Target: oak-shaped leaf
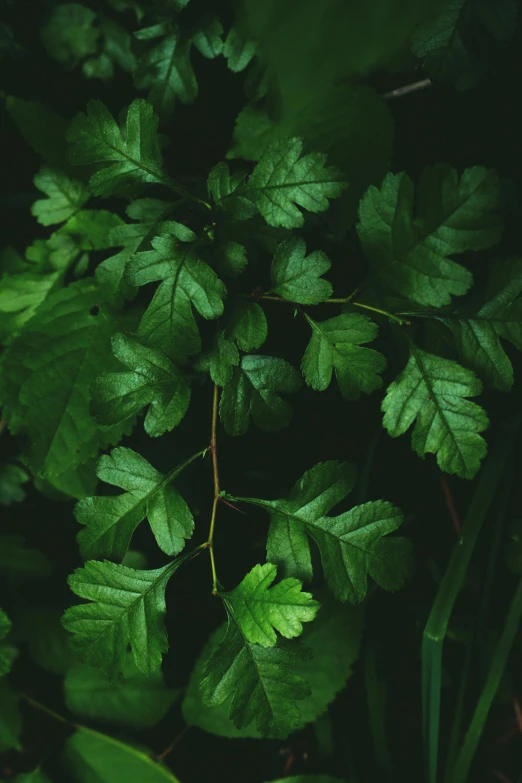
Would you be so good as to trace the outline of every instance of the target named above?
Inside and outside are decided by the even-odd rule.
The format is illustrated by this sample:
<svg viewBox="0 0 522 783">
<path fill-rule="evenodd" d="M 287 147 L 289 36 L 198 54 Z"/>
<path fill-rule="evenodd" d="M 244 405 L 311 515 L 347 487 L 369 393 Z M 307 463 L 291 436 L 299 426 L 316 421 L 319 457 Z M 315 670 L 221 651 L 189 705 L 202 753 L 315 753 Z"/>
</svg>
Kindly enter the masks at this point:
<svg viewBox="0 0 522 783">
<path fill-rule="evenodd" d="M 262 429 L 268 431 L 276 431 L 288 425 L 292 414 L 291 406 L 279 395 L 283 393 L 293 393 L 299 390 L 301 383 L 300 375 L 295 368 L 280 358 L 258 355 L 242 356 L 239 366 L 235 368 L 230 382 L 225 386 L 221 396 L 220 407 L 220 417 L 226 431 L 232 435 L 242 435 L 248 430 L 250 418 Z"/>
<path fill-rule="evenodd" d="M 277 575 L 277 566 L 270 563 L 256 565 L 235 589 L 229 592 L 219 594 L 225 605 L 228 613 L 234 620 L 246 642 L 272 648 L 277 642 L 276 630 L 287 639 L 300 636 L 303 630 L 302 622 L 311 622 L 317 613 L 320 605 L 310 594 L 302 591 L 302 582 L 292 577 L 283 579 L 274 586 L 273 582 Z"/>
<path fill-rule="evenodd" d="M 281 242 L 278 246 L 272 262 L 271 273 L 272 286 L 271 291 L 289 301 L 304 304 L 317 304 L 328 298 L 332 292 L 332 285 L 321 277 L 330 268 L 331 264 L 325 253 L 321 251 L 315 251 L 306 256 L 306 243 L 301 237 L 292 237 Z"/>
<path fill-rule="evenodd" d="M 310 690 L 305 680 L 294 672 L 294 666 L 310 654 L 304 647 L 280 643 L 275 647 L 264 647 L 247 641 L 232 617 L 230 617 L 225 636 L 203 668 L 203 678 L 200 685 L 204 704 L 217 707 L 229 698 L 229 715 L 236 727 L 240 729 L 248 726 L 254 722 L 260 733 L 264 736 L 275 738 L 285 738 L 299 725 L 300 717 L 298 702 L 310 694 Z"/>
<path fill-rule="evenodd" d="M 322 391 L 328 388 L 334 370 L 342 394 L 348 400 L 357 400 L 362 392 L 368 394 L 381 387 L 382 379 L 379 374 L 386 368 L 386 361 L 382 354 L 372 349 L 361 347 L 362 343 L 370 342 L 377 337 L 378 327 L 370 318 L 356 313 L 344 313 L 326 321 L 316 322 L 307 315 L 305 316 L 312 329 L 312 336 L 302 359 L 302 370 L 306 383 L 315 390 Z"/>
<path fill-rule="evenodd" d="M 272 520 L 267 548 L 268 558 L 273 552 L 287 574 L 299 567 L 308 576 L 311 570 L 308 536 L 314 540 L 319 550 L 326 583 L 338 600 L 358 603 L 366 597 L 369 575 L 382 589 L 397 590 L 402 586 L 408 574 L 410 565 L 410 545 L 406 539 L 395 537 L 385 538 L 402 524 L 403 516 L 400 510 L 387 501 L 379 500 L 357 506 L 335 517 L 324 516 L 325 511 L 344 498 L 353 484 L 353 471 L 350 466 L 333 462 L 319 463 L 306 473 L 293 489 L 288 499 L 269 501 L 253 498 L 232 498 L 265 508 L 271 514 Z"/>
<path fill-rule="evenodd" d="M 68 608 L 61 619 L 64 627 L 73 634 L 72 642 L 74 651 L 84 660 L 94 666 L 101 667 L 112 677 L 124 670 L 127 650 L 130 645 L 136 666 L 143 674 L 152 677 L 160 670 L 163 653 L 168 651 L 168 643 L 164 620 L 166 611 L 165 590 L 168 580 L 187 556 L 182 556 L 161 568 L 153 570 L 136 570 L 107 561 L 88 560 L 82 568 L 77 569 L 68 579 L 69 586 L 76 595 L 90 602 Z"/>
<path fill-rule="evenodd" d="M 31 211 L 41 225 L 47 226 L 65 221 L 77 212 L 89 198 L 89 192 L 85 185 L 80 181 L 70 178 L 60 171 L 43 166 L 34 178 L 34 184 L 41 191 L 46 194 L 47 198 L 37 200 L 32 204 Z"/>
<path fill-rule="evenodd" d="M 189 234 L 182 242 L 179 237 L 162 234 L 152 240 L 152 250 L 137 253 L 128 264 L 126 275 L 132 285 L 141 286 L 151 282 L 161 281 L 141 321 L 137 335 L 146 342 L 157 346 L 176 361 L 182 362 L 202 349 L 198 327 L 194 316 L 193 307 L 204 319 L 215 319 L 222 314 L 226 288 L 213 270 L 199 258 L 194 245 L 187 241 Z"/>
<path fill-rule="evenodd" d="M 406 432 L 415 421 L 415 425 L 412 435 L 412 448 L 422 458 L 428 453 L 435 453 L 440 470 L 470 479 L 475 475 L 487 450 L 486 444 L 480 433 L 488 427 L 488 418 L 483 408 L 468 399 L 482 393 L 482 384 L 474 373 L 455 362 L 426 352 L 411 344 L 411 354 L 407 365 L 397 379 L 390 384 L 382 404 L 384 414 L 383 425 L 393 438 Z"/>
<path fill-rule="evenodd" d="M 185 501 L 171 484 L 178 474 L 197 457 L 191 458 L 164 475 L 158 471 L 142 456 L 127 447 L 119 447 L 99 459 L 96 472 L 99 479 L 126 491 L 121 495 L 104 497 L 100 496 L 84 498 L 75 505 L 75 515 L 78 522 L 86 527 L 77 535 L 81 553 L 85 559 L 102 559 L 121 560 L 126 553 L 136 527 L 147 517 L 159 548 L 170 556 L 177 555 L 185 545 L 185 540 L 192 535 L 194 524 L 192 515 Z"/>
<path fill-rule="evenodd" d="M 149 103 L 141 99 L 136 99 L 130 105 L 127 113 L 125 137 L 104 104 L 97 100 L 91 100 L 88 105 L 86 114 L 80 113 L 73 119 L 67 134 L 67 139 L 71 144 L 69 155 L 71 162 L 76 165 L 96 164 L 99 168 L 90 178 L 89 185 L 93 194 L 104 197 L 119 194 L 128 195 L 129 189 L 149 183 L 164 183 L 165 178 L 161 171 L 162 162 L 157 139 L 157 129 L 158 119 Z"/>
<path fill-rule="evenodd" d="M 161 351 L 155 348 L 144 345 L 131 336 L 118 333 L 113 336 L 112 345 L 113 353 L 118 360 L 129 368 L 130 372 L 109 373 L 101 375 L 92 384 L 91 413 L 102 426 L 111 426 L 125 421 L 149 405 L 144 424 L 145 431 L 152 437 L 157 437 L 177 426 L 184 417 L 190 401 L 190 388 L 188 376 Z"/>
<path fill-rule="evenodd" d="M 474 279 L 467 269 L 451 259 L 451 256 L 471 250 L 481 250 L 493 246 L 501 236 L 502 224 L 497 212 L 499 205 L 499 178 L 495 171 L 479 166 L 466 169 L 460 178 L 455 169 L 445 164 L 426 167 L 421 174 L 416 194 L 411 180 L 406 173 L 387 174 L 380 188 L 370 185 L 360 203 L 357 230 L 364 251 L 373 268 L 376 281 L 404 297 L 425 306 L 441 307 L 450 303 L 451 297 L 466 294 Z M 418 207 L 414 213 L 414 202 Z"/>
<path fill-rule="evenodd" d="M 496 285 L 492 297 L 476 311 L 470 314 L 458 313 L 443 316 L 441 320 L 451 329 L 463 364 L 473 370 L 493 386 L 501 391 L 508 391 L 513 385 L 513 367 L 510 359 L 503 347 L 502 340 L 507 341 L 522 352 L 522 299 L 519 295 L 522 291 L 522 263 L 519 259 L 496 265 L 494 276 L 505 278 Z"/>
</svg>

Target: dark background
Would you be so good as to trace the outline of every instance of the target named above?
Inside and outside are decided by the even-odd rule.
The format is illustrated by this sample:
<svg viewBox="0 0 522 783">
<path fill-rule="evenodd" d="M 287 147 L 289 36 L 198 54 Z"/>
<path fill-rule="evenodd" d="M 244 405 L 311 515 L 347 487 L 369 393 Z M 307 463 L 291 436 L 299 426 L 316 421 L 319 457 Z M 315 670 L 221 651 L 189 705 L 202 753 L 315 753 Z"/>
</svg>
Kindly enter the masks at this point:
<svg viewBox="0 0 522 783">
<path fill-rule="evenodd" d="M 368 603 L 362 651 L 375 650 L 379 674 L 387 689 L 387 726 L 395 780 L 421 779 L 420 643 L 423 628 L 456 536 L 434 458 L 420 459 L 410 449 L 409 435 L 393 441 L 380 427 L 381 392 L 347 405 L 334 384 L 322 395 L 306 388 L 292 400 L 294 416 L 291 426 L 275 436 L 252 427 L 244 438 L 233 439 L 218 430 L 221 485 L 232 494 L 272 498 L 282 497 L 301 474 L 318 461 L 331 459 L 353 461 L 360 472 L 370 470 L 366 499 L 387 498 L 405 511 L 406 533 L 414 543 L 415 571 L 406 588 L 396 595 L 377 591 Z M 520 88 L 522 82 L 521 28 L 514 40 L 497 52 L 481 85 L 463 94 L 446 87 L 433 87 L 388 102 L 396 128 L 391 171 L 406 170 L 415 181 L 424 165 L 446 160 L 460 170 L 477 163 L 498 168 L 504 184 L 507 231 L 492 255 L 504 258 L 518 252 L 521 214 L 518 201 L 522 167 Z M 321 759 L 313 726 L 285 741 L 226 740 L 191 728 L 168 760 L 182 783 L 225 778 L 231 783 L 259 783 L 282 775 L 289 746 L 296 757 L 291 772 L 326 772 L 362 782 L 381 779 L 372 748 L 361 658 L 347 687 L 330 707 L 334 755 Z M 83 78 L 79 69 L 67 71 L 45 54 L 37 32 L 47 10 L 44 2 L 3 3 L 3 16 L 29 54 L 18 60 L 3 59 L 0 87 L 5 94 L 41 101 L 69 119 L 95 95 L 115 114 L 137 95 L 130 76 L 119 72 L 111 85 Z M 177 106 L 173 118 L 159 129 L 173 141 L 164 153 L 167 170 L 175 178 L 205 178 L 209 169 L 227 153 L 237 112 L 244 106 L 243 76 L 230 73 L 223 58 L 208 62 L 197 54 L 193 57 L 200 95 L 192 106 Z M 65 578 L 81 562 L 76 547 L 77 524 L 72 515 L 73 502 L 50 501 L 30 487 L 25 503 L 2 511 L 2 531 L 24 530 L 29 543 L 45 552 L 53 564 L 53 576 L 43 589 L 26 586 L 16 601 L 63 608 L 71 601 Z M 209 560 L 203 555 L 177 574 L 167 590 L 170 651 L 165 667 L 168 684 L 183 686 L 210 631 L 223 621 L 223 608 L 211 597 Z M 2 107 L 0 201 L 4 242 L 22 251 L 35 238 L 49 236 L 30 214 L 30 205 L 37 195 L 31 180 L 41 164 Z M 216 557 L 225 587 L 233 587 L 253 564 L 262 560 L 268 520 L 260 509 L 246 508 L 246 517 L 220 505 L 216 537 Z M 179 428 L 157 441 L 147 438 L 139 425 L 125 442 L 164 471 L 209 442 L 212 387 L 204 385 L 195 389 L 189 413 Z M 510 696 L 521 692 L 520 640 L 514 651 L 505 697 L 496 703 L 487 726 L 486 739 L 470 780 L 493 781 L 492 769 L 500 768 L 515 781 L 521 771 L 519 738 L 496 749 L 493 742 L 514 725 Z M 64 735 L 63 726 L 25 707 L 24 754 L 10 754 L 7 763 L 17 771 L 30 768 L 43 757 L 50 760 L 49 773 L 56 782 L 62 778 L 54 767 Z M 262 351 L 299 363 L 309 335 L 306 324 L 293 316 L 291 306 L 265 302 L 270 336 Z M 210 513 L 212 472 L 209 463 L 192 465 L 177 483 L 196 516 L 196 544 L 204 540 Z M 451 629 L 467 629 L 476 602 L 497 508 L 496 502 L 480 541 L 467 588 L 456 607 Z M 60 677 L 46 674 L 28 658 L 14 669 L 15 685 L 62 713 Z M 459 644 L 447 640 L 441 743 L 458 683 L 462 654 Z M 156 729 L 135 736 L 159 753 L 184 726 L 178 702 Z M 501 417 L 520 407 L 520 383 L 509 396 L 489 391 L 482 400 L 492 422 L 487 436 L 490 443 Z M 365 80 L 382 93 L 422 77 L 418 70 L 394 73 L 382 70 Z M 489 617 L 491 629 L 499 628 L 514 584 L 500 567 L 495 583 L 495 597 L 501 609 Z M 361 276 L 357 262 L 350 268 L 334 261 L 333 277 L 337 293 L 352 291 Z M 400 368 L 401 355 L 392 332 L 383 320 L 380 339 L 391 359 L 384 381 L 389 382 Z M 448 477 L 448 484 L 461 519 L 465 514 L 476 484 Z M 142 524 L 132 546 L 146 553 L 150 568 L 162 564 L 161 554 Z M 3 432 L 0 459 L 18 456 L 22 443 Z M 508 517 L 516 516 L 520 507 L 519 482 L 513 482 Z M 225 2 L 219 10 L 226 29 L 234 13 Z M 195 15 L 214 5 L 194 0 L 188 8 Z M 122 201 L 90 202 L 123 213 Z M 357 248 L 352 231 L 338 253 Z M 478 647 L 475 677 L 480 682 L 483 647 Z M 481 256 L 472 271 L 481 281 L 485 262 Z M 315 309 L 319 319 L 332 313 L 325 306 Z M 510 355 L 520 376 L 520 360 L 507 348 Z"/>
</svg>

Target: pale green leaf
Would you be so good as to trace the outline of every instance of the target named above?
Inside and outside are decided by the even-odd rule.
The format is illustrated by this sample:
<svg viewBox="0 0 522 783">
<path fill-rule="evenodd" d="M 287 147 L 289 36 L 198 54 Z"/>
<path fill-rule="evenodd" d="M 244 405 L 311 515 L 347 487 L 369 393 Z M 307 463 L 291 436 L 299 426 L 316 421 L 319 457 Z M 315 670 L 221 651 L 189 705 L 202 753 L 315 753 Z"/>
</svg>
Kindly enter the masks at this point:
<svg viewBox="0 0 522 783">
<path fill-rule="evenodd" d="M 272 292 L 281 296 L 289 301 L 304 304 L 318 304 L 332 295 L 332 285 L 320 277 L 330 269 L 331 264 L 325 253 L 321 251 L 315 251 L 306 256 L 306 244 L 302 238 L 292 237 L 281 242 L 278 246 L 272 262 L 271 270 Z"/>
<path fill-rule="evenodd" d="M 126 490 L 122 495 L 104 497 L 98 496 L 85 498 L 75 505 L 75 517 L 79 523 L 86 526 L 78 535 L 80 551 L 84 558 L 120 560 L 124 557 L 136 528 L 144 519 L 148 519 L 158 545 L 167 555 L 176 555 L 183 549 L 186 539 L 192 535 L 194 524 L 191 512 L 182 497 L 172 485 L 172 481 L 195 457 L 183 463 L 164 475 L 154 468 L 140 455 L 128 448 L 118 447 L 108 455 L 104 455 L 98 460 L 97 475 L 100 480 Z"/>
<path fill-rule="evenodd" d="M 71 163 L 76 165 L 97 164 L 99 170 L 91 176 L 89 184 L 93 194 L 105 197 L 118 194 L 128 195 L 129 188 L 148 183 L 160 183 L 166 181 L 161 171 L 161 158 L 157 138 L 157 117 L 154 113 L 151 105 L 141 99 L 136 99 L 130 105 L 127 112 L 125 137 L 104 104 L 97 100 L 91 100 L 87 107 L 87 114 L 79 113 L 73 120 L 67 133 L 67 139 L 71 145 L 69 155 Z"/>
<path fill-rule="evenodd" d="M 84 567 L 78 569 L 67 579 L 73 593 L 91 602 L 74 606 L 66 610 L 62 619 L 64 627 L 73 634 L 73 648 L 87 663 L 103 668 L 111 677 L 124 670 L 127 649 L 130 644 L 136 667 L 147 676 L 152 677 L 160 670 L 163 653 L 167 652 L 168 644 L 164 621 L 166 609 L 165 590 L 168 580 L 181 564 L 183 557 L 155 570 L 136 570 L 106 561 L 87 561 Z"/>
<path fill-rule="evenodd" d="M 313 213 L 325 211 L 329 205 L 329 199 L 340 196 L 347 183 L 343 181 L 337 168 L 325 165 L 327 156 L 323 153 L 311 152 L 302 156 L 303 143 L 300 138 L 294 137 L 284 140 L 275 142 L 268 147 L 247 182 L 231 194 L 233 198 L 239 196 L 252 202 L 269 225 L 290 228 L 300 228 L 304 223 L 304 217 L 298 207 Z"/>
<path fill-rule="evenodd" d="M 21 536 L 2 535 L 0 538 L 0 574 L 4 575 L 11 579 L 26 579 L 41 578 L 49 576 L 50 572 L 50 564 L 46 557 L 38 550 L 25 547 L 24 540 Z"/>
<path fill-rule="evenodd" d="M 98 453 L 99 448 L 119 440 L 125 430 L 121 426 L 102 431 L 89 414 L 89 390 L 94 379 L 101 371 L 114 369 L 117 364 L 110 350 L 110 338 L 116 329 L 115 319 L 97 286 L 87 279 L 49 295 L 19 336 L 3 354 L 0 384 L 0 397 L 4 406 L 4 415 L 12 433 L 26 435 L 30 444 L 23 458 L 34 473 L 50 480 L 62 473 L 76 468 Z"/>
<path fill-rule="evenodd" d="M 174 33 L 168 35 L 158 44 L 152 48 L 140 58 L 134 76 L 134 82 L 138 89 L 149 89 L 148 99 L 161 116 L 169 116 L 173 110 L 177 99 L 186 104 L 194 101 L 198 93 L 197 83 L 190 59 L 191 41 Z"/>
<path fill-rule="evenodd" d="M 68 65 L 73 65 L 81 58 L 96 51 L 97 42 L 99 35 L 99 29 L 94 26 L 96 15 L 91 9 L 76 3 L 71 3 L 55 6 L 50 17 L 41 28 L 41 35 L 42 41 L 49 54 L 58 62 Z"/>
<path fill-rule="evenodd" d="M 120 217 L 106 210 L 80 210 L 65 223 L 56 233 L 60 236 L 69 236 L 73 238 L 78 248 L 84 250 L 102 250 L 113 246 L 111 236 L 111 232 L 124 225 Z"/>
<path fill-rule="evenodd" d="M 472 284 L 472 274 L 449 257 L 470 250 L 482 250 L 490 247 L 498 241 L 502 232 L 502 224 L 496 212 L 499 205 L 498 175 L 495 171 L 476 166 L 465 170 L 460 178 L 455 170 L 445 163 L 423 169 L 415 196 L 413 183 L 405 172 L 387 175 L 380 189 L 371 185 L 360 202 L 357 231 L 365 253 L 373 267 L 376 281 L 382 285 L 409 299 L 422 305 L 439 307 L 450 303 L 452 295 L 464 295 Z M 414 199 L 418 208 L 414 214 Z"/>
<path fill-rule="evenodd" d="M 238 303 L 235 307 L 229 320 L 225 332 L 225 336 L 236 341 L 239 348 L 244 351 L 248 351 L 259 348 L 266 341 L 268 330 L 267 321 L 263 308 L 256 302 L 243 301 Z"/>
<path fill-rule="evenodd" d="M 202 349 L 198 327 L 194 317 L 193 307 L 204 319 L 215 319 L 223 313 L 223 300 L 227 289 L 211 268 L 198 257 L 195 247 L 172 236 L 162 234 L 151 241 L 153 249 L 136 254 L 127 266 L 127 278 L 132 285 L 139 286 L 158 280 L 162 281 L 142 319 L 137 336 L 147 343 L 158 347 L 176 361 L 183 362 L 191 355 L 198 353 Z"/>
<path fill-rule="evenodd" d="M 41 199 L 34 202 L 31 208 L 31 212 L 37 219 L 39 223 L 45 226 L 65 221 L 78 211 L 89 198 L 88 190 L 82 182 L 70 178 L 62 172 L 43 166 L 34 178 L 34 184 L 41 191 L 47 195 L 47 199 Z"/>
<path fill-rule="evenodd" d="M 267 648 L 246 641 L 234 621 L 230 617 L 226 635 L 204 667 L 201 687 L 204 703 L 210 706 L 218 706 L 230 696 L 229 715 L 237 728 L 248 727 L 254 720 L 257 728 L 264 737 L 285 738 L 299 725 L 300 717 L 298 702 L 310 694 L 310 690 L 304 679 L 294 673 L 294 666 L 307 655 L 303 647 L 287 645 Z"/>
<path fill-rule="evenodd" d="M 160 673 L 151 678 L 144 676 L 135 666 L 132 656 L 129 652 L 125 659 L 123 675 L 115 679 L 108 678 L 101 669 L 82 664 L 78 664 L 70 668 L 65 677 L 64 688 L 66 706 L 73 713 L 93 720 L 138 728 L 152 727 L 164 717 L 177 696 L 177 692 L 167 688 Z"/>
<path fill-rule="evenodd" d="M 91 413 L 102 426 L 110 426 L 124 422 L 139 412 L 145 407 L 149 405 L 144 424 L 145 430 L 151 437 L 157 437 L 177 426 L 184 417 L 190 401 L 190 389 L 188 376 L 181 370 L 162 352 L 154 348 L 145 346 L 132 337 L 117 333 L 112 339 L 113 353 L 120 362 L 129 368 L 130 372 L 108 373 L 97 377 L 92 386 Z"/>
<path fill-rule="evenodd" d="M 474 313 L 469 315 L 459 313 L 442 317 L 443 322 L 452 330 L 462 362 L 499 390 L 508 391 L 513 385 L 513 369 L 511 361 L 504 349 L 501 340 L 507 340 L 516 348 L 522 352 L 522 298 L 518 298 L 522 290 L 522 262 L 516 260 L 502 265 L 509 276 L 507 281 L 495 295 Z M 499 273 L 499 265 L 494 270 Z"/>
<path fill-rule="evenodd" d="M 302 591 L 302 583 L 296 578 L 286 578 L 274 585 L 272 584 L 277 575 L 277 566 L 270 563 L 255 566 L 234 590 L 219 594 L 246 642 L 272 648 L 277 642 L 276 630 L 285 638 L 290 639 L 301 635 L 303 631 L 303 622 L 309 622 L 313 620 L 320 606 L 313 598 L 311 594 Z"/>
<path fill-rule="evenodd" d="M 232 435 L 242 435 L 247 431 L 251 417 L 261 429 L 268 431 L 276 431 L 288 425 L 292 414 L 291 406 L 279 395 L 297 392 L 302 384 L 298 371 L 285 361 L 275 357 L 256 355 L 242 356 L 240 364 L 234 371 L 232 379 L 225 387 L 221 396 L 219 412 L 221 420 L 227 432 Z"/>
<path fill-rule="evenodd" d="M 0 464 L 0 505 L 9 505 L 14 502 L 22 502 L 25 496 L 25 493 L 22 487 L 29 479 L 27 472 L 19 465 L 11 463 Z"/>
<path fill-rule="evenodd" d="M 152 753 L 125 743 L 120 740 L 85 727 L 80 727 L 67 741 L 64 752 L 64 757 L 71 780 L 75 783 L 115 783 L 122 781 L 126 783 L 180 783 L 169 768 L 153 759 Z"/>
<path fill-rule="evenodd" d="M 307 314 L 306 318 L 312 329 L 312 336 L 303 357 L 302 370 L 307 384 L 316 390 L 323 391 L 328 388 L 334 370 L 342 394 L 348 400 L 357 400 L 362 392 L 368 394 L 381 387 L 382 379 L 379 374 L 386 368 L 386 360 L 380 353 L 372 349 L 360 347 L 362 343 L 370 342 L 376 338 L 378 329 L 375 323 L 368 317 L 354 313 L 345 313 L 322 322 L 313 321 Z"/>
<path fill-rule="evenodd" d="M 412 448 L 422 458 L 427 453 L 435 453 L 440 470 L 470 479 L 475 475 L 487 450 L 485 442 L 479 433 L 488 427 L 487 413 L 479 406 L 465 398 L 479 395 L 482 390 L 482 384 L 472 371 L 464 368 L 455 362 L 423 351 L 412 344 L 412 352 L 407 366 L 399 376 L 388 388 L 382 407 L 384 414 L 383 425 L 393 438 L 406 432 L 415 421 L 415 425 L 412 435 Z"/>
</svg>

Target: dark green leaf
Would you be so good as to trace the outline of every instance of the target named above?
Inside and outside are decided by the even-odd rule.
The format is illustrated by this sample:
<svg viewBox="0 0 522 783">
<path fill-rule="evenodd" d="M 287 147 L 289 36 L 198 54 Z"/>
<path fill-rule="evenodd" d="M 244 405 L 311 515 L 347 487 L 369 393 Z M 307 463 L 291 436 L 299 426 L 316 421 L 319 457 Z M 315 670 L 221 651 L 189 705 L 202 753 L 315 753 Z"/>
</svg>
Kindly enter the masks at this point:
<svg viewBox="0 0 522 783">
<path fill-rule="evenodd" d="M 281 296 L 289 301 L 304 304 L 318 304 L 331 296 L 332 290 L 331 284 L 320 277 L 328 271 L 331 265 L 325 253 L 321 251 L 315 251 L 306 256 L 306 244 L 302 238 L 292 237 L 280 243 L 277 248 L 271 267 L 272 292 Z"/>
<path fill-rule="evenodd" d="M 228 339 L 236 340 L 239 348 L 244 351 L 248 351 L 259 348 L 266 341 L 268 329 L 266 317 L 263 308 L 256 302 L 243 301 L 238 303 L 235 307 L 225 330 L 225 334 Z"/>
</svg>

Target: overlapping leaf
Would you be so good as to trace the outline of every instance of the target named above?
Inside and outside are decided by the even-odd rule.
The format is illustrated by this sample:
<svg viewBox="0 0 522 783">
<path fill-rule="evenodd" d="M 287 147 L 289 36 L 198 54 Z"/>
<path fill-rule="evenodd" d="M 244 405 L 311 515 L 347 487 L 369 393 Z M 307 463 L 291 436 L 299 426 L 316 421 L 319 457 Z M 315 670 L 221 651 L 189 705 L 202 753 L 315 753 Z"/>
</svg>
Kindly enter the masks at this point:
<svg viewBox="0 0 522 783">
<path fill-rule="evenodd" d="M 91 413 L 103 426 L 112 426 L 126 421 L 147 406 L 149 406 L 144 423 L 145 431 L 154 438 L 178 425 L 185 415 L 190 399 L 190 389 L 188 376 L 161 351 L 144 345 L 132 337 L 122 334 L 115 334 L 112 339 L 112 347 L 115 357 L 130 369 L 130 372 L 109 373 L 99 376 L 92 385 Z"/>
<path fill-rule="evenodd" d="M 228 614 L 232 616 L 245 641 L 252 644 L 258 644 L 264 647 L 273 647 L 277 641 L 276 631 L 288 639 L 300 636 L 303 630 L 302 623 L 313 620 L 320 606 L 310 593 L 302 592 L 302 583 L 297 579 L 290 577 L 278 582 L 275 586 L 271 586 L 277 575 L 277 566 L 270 563 L 256 565 L 235 589 L 226 593 L 219 593 L 227 609 Z"/>
<path fill-rule="evenodd" d="M 195 365 L 196 369 L 209 372 L 213 382 L 220 386 L 224 386 L 230 382 L 233 376 L 234 369 L 239 363 L 239 353 L 235 343 L 225 338 L 223 330 L 220 330 L 215 334 L 211 348 L 200 356 Z"/>
<path fill-rule="evenodd" d="M 157 281 L 162 281 L 140 323 L 138 336 L 148 343 L 156 345 L 175 360 L 182 362 L 189 356 L 198 353 L 201 349 L 199 331 L 194 317 L 193 306 L 204 319 L 213 319 L 222 314 L 226 288 L 211 268 L 197 257 L 196 246 L 187 242 L 192 233 L 186 228 L 185 240 L 163 234 L 151 240 L 152 250 L 139 253 L 132 259 L 127 268 L 127 278 L 131 284 L 138 286 Z"/>
<path fill-rule="evenodd" d="M 287 573 L 300 569 L 305 579 L 311 575 L 310 555 L 307 533 L 319 547 L 326 583 L 339 601 L 361 602 L 366 595 L 368 575 L 384 589 L 397 590 L 403 585 L 409 569 L 409 542 L 401 538 L 385 538 L 386 535 L 396 530 L 403 521 L 402 513 L 390 503 L 382 500 L 365 503 L 335 517 L 323 516 L 333 505 L 343 499 L 353 484 L 353 471 L 350 466 L 333 462 L 319 464 L 306 473 L 293 489 L 287 500 L 269 501 L 252 498 L 233 498 L 265 508 L 270 512 L 272 519 L 267 548 L 268 557 L 274 556 Z"/>
<path fill-rule="evenodd" d="M 412 352 L 407 366 L 399 376 L 388 388 L 382 407 L 384 414 L 383 425 L 393 438 L 406 432 L 415 421 L 415 425 L 412 435 L 412 448 L 422 458 L 427 453 L 435 453 L 440 470 L 470 479 L 475 475 L 487 450 L 485 441 L 480 434 L 488 425 L 487 415 L 481 407 L 467 398 L 477 396 L 482 390 L 482 384 L 473 372 L 450 360 L 425 352 L 412 344 Z"/>
<path fill-rule="evenodd" d="M 168 651 L 168 643 L 164 622 L 165 610 L 165 590 L 168 580 L 181 564 L 182 557 L 161 568 L 147 571 L 133 569 L 106 561 L 87 561 L 84 567 L 76 570 L 69 578 L 69 586 L 76 595 L 90 602 L 68 608 L 62 618 L 63 626 L 73 634 L 73 643 L 76 651 L 87 663 L 103 668 L 111 677 L 124 670 L 127 649 L 130 644 L 136 666 L 140 672 L 151 677 L 157 674 L 161 666 L 162 654 Z"/>
<path fill-rule="evenodd" d="M 66 136 L 71 145 L 69 158 L 74 165 L 95 164 L 100 168 L 90 179 L 89 184 L 93 194 L 105 197 L 115 194 L 128 195 L 129 189 L 148 183 L 164 183 L 165 178 L 161 171 L 161 158 L 156 134 L 158 120 L 150 104 L 141 99 L 136 99 L 130 105 L 127 113 L 125 137 L 105 105 L 97 100 L 91 100 L 88 105 L 86 114 L 80 113 L 73 119 Z"/>
<path fill-rule="evenodd" d="M 379 374 L 386 367 L 386 360 L 380 353 L 372 349 L 360 347 L 362 343 L 370 342 L 376 338 L 378 329 L 375 323 L 365 316 L 353 313 L 345 313 L 322 322 L 316 322 L 306 315 L 306 319 L 312 328 L 312 336 L 303 357 L 302 370 L 307 384 L 316 390 L 323 391 L 330 385 L 332 374 L 334 370 L 342 395 L 349 400 L 358 399 L 361 393 L 370 393 L 382 385 L 382 379 Z"/>
<path fill-rule="evenodd" d="M 416 196 L 412 182 L 406 173 L 387 174 L 380 189 L 371 185 L 359 205 L 358 235 L 365 253 L 373 267 L 376 279 L 380 284 L 421 305 L 439 307 L 450 303 L 452 295 L 464 295 L 472 285 L 472 274 L 449 257 L 466 251 L 487 249 L 498 241 L 502 232 L 502 224 L 496 212 L 499 205 L 498 174 L 479 165 L 465 170 L 460 178 L 455 170 L 444 164 L 425 168 L 421 175 Z M 419 206 L 414 214 L 414 198 Z"/>
<path fill-rule="evenodd" d="M 305 304 L 317 304 L 328 298 L 332 292 L 332 285 L 321 277 L 330 268 L 331 264 L 325 253 L 321 251 L 315 251 L 306 256 L 306 245 L 303 239 L 296 237 L 292 237 L 279 244 L 272 262 L 271 272 L 272 284 L 272 292 L 281 296 L 289 301 Z"/>
<path fill-rule="evenodd" d="M 105 497 L 89 497 L 81 500 L 75 507 L 75 516 L 79 523 L 86 526 L 79 534 L 78 539 L 81 553 L 86 558 L 121 560 L 125 555 L 136 527 L 147 517 L 159 547 L 168 555 L 176 555 L 183 549 L 186 539 L 192 535 L 194 524 L 192 515 L 185 501 L 172 485 L 174 479 L 195 457 L 181 464 L 164 476 L 140 455 L 128 448 L 118 447 L 108 455 L 104 455 L 99 459 L 96 472 L 99 479 L 125 490 L 122 495 Z"/>
<path fill-rule="evenodd" d="M 292 414 L 291 406 L 279 395 L 296 392 L 300 388 L 301 380 L 298 372 L 284 360 L 269 356 L 250 355 L 243 356 L 238 367 L 234 369 L 232 380 L 226 385 L 221 396 L 220 407 L 220 418 L 227 432 L 232 435 L 242 435 L 247 431 L 251 417 L 261 429 L 268 431 L 276 431 L 288 425 Z"/>
<path fill-rule="evenodd" d="M 239 302 L 235 307 L 228 322 L 225 332 L 225 336 L 229 339 L 236 341 L 239 348 L 244 351 L 249 351 L 260 347 L 266 340 L 268 329 L 266 317 L 263 308 L 257 303 L 246 300 L 243 302 Z"/>
</svg>

